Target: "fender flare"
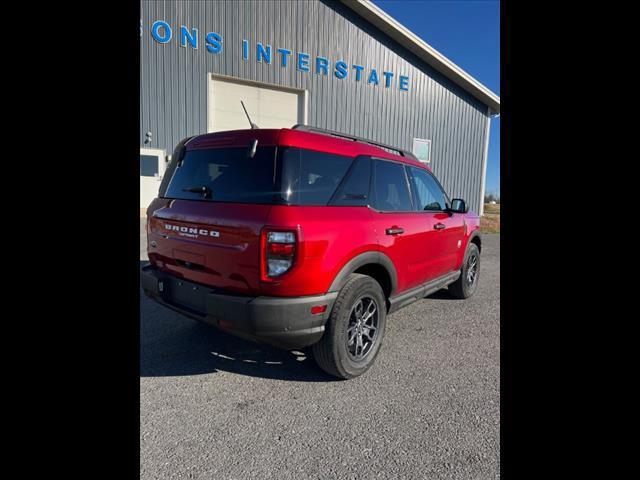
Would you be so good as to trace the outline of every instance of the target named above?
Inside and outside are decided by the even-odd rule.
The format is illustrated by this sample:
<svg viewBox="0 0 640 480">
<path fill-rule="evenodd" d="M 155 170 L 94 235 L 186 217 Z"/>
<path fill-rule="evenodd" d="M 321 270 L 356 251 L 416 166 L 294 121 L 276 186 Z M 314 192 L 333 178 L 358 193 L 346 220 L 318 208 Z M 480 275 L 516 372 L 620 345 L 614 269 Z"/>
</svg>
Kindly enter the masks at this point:
<svg viewBox="0 0 640 480">
<path fill-rule="evenodd" d="M 481 252 L 482 246 L 482 237 L 479 231 L 480 230 L 474 230 L 469 236 L 467 240 L 467 246 L 473 239 L 477 237 L 479 239 L 480 243 L 479 251 L 480 250 Z"/>
<path fill-rule="evenodd" d="M 362 266 L 369 264 L 378 264 L 385 268 L 390 277 L 391 285 L 390 297 L 395 293 L 397 286 L 397 271 L 391 259 L 385 253 L 374 251 L 368 251 L 354 257 L 343 266 L 334 279 L 328 291 L 333 292 L 339 291 L 345 284 L 348 276 Z"/>
</svg>

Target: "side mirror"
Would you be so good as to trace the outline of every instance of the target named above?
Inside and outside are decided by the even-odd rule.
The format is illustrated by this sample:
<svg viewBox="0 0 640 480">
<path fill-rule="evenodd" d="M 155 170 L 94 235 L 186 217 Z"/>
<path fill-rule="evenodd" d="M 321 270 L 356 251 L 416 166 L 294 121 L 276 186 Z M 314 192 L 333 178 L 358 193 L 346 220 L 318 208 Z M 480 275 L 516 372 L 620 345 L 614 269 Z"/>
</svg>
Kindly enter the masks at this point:
<svg viewBox="0 0 640 480">
<path fill-rule="evenodd" d="M 468 208 L 465 201 L 463 199 L 455 198 L 456 199 L 452 199 L 450 211 L 453 213 L 466 213 L 468 212 Z"/>
</svg>

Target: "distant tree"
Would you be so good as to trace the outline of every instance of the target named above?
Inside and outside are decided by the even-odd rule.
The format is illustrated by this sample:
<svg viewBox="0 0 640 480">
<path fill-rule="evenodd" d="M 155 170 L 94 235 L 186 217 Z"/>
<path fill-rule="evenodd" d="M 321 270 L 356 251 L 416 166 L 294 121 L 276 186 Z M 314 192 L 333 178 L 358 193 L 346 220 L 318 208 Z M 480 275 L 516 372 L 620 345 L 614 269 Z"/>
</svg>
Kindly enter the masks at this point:
<svg viewBox="0 0 640 480">
<path fill-rule="evenodd" d="M 493 202 L 500 203 L 499 195 L 496 194 L 492 192 L 488 192 L 490 193 L 486 193 L 484 199 L 484 203 L 488 203 Z"/>
</svg>

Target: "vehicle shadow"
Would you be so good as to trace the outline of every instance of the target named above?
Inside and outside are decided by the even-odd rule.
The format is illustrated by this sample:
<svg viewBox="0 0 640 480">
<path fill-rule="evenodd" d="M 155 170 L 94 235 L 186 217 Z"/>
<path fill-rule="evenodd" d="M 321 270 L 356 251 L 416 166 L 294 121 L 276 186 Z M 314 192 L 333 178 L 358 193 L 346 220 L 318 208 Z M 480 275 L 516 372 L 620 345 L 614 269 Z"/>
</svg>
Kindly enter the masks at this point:
<svg viewBox="0 0 640 480">
<path fill-rule="evenodd" d="M 439 290 L 428 296 L 424 297 L 425 299 L 438 300 L 445 300 L 452 301 L 457 300 L 449 294 L 446 288 Z"/>
<path fill-rule="evenodd" d="M 224 371 L 249 376 L 292 381 L 319 382 L 337 381 L 337 379 L 325 373 L 317 367 L 308 348 L 298 351 L 286 351 L 240 339 L 207 325 L 198 322 L 161 306 L 146 297 L 141 289 L 140 294 L 140 377 L 186 376 L 213 373 Z M 141 261 L 140 266 L 149 262 Z"/>
</svg>

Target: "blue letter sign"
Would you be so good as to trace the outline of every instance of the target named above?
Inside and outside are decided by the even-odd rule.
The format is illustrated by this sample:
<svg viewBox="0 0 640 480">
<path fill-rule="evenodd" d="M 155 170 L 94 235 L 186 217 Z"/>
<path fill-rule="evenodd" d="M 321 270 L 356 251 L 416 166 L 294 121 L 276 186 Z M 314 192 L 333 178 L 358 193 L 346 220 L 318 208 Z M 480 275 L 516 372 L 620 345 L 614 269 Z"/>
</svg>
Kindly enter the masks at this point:
<svg viewBox="0 0 640 480">
<path fill-rule="evenodd" d="M 295 68 L 301 72 L 310 72 L 313 64 L 315 68 L 315 74 L 334 77 L 340 80 L 347 79 L 351 67 L 355 72 L 354 81 L 359 82 L 365 77 L 368 83 L 377 86 L 382 82 L 377 69 L 370 66 L 364 66 L 357 63 L 348 63 L 341 59 L 332 64 L 329 58 L 315 53 L 314 58 L 308 53 L 296 51 L 294 59 L 294 51 L 286 48 L 276 48 L 261 42 L 255 42 L 255 62 L 271 65 L 273 59 L 272 55 L 274 48 L 280 56 L 280 66 L 287 69 L 291 63 L 295 63 Z M 157 20 L 152 23 L 150 31 L 152 37 L 158 44 L 166 44 L 170 42 L 173 34 L 171 26 L 163 20 Z M 198 49 L 199 37 L 198 29 L 181 25 L 180 29 L 179 42 L 180 47 Z M 400 91 L 408 91 L 410 79 L 407 75 L 397 75 L 392 71 L 382 70 L 385 89 L 391 88 L 393 83 Z M 209 32 L 204 37 L 204 44 L 208 53 L 215 54 L 221 53 L 223 49 L 223 36 L 215 32 Z M 248 39 L 243 39 L 241 47 L 241 57 L 243 61 L 249 61 L 250 47 Z M 141 19 L 140 34 L 144 33 Z M 398 82 L 393 82 L 394 77 L 398 78 Z M 333 64 L 332 73 L 329 71 Z M 292 62 L 288 61 L 291 56 Z"/>
<path fill-rule="evenodd" d="M 170 26 L 166 22 L 162 21 L 157 21 L 153 23 L 151 30 L 152 37 L 159 43 L 166 43 L 170 41 L 172 36 L 172 31 Z M 161 27 L 164 29 L 164 36 L 160 36 L 159 31 Z"/>
<path fill-rule="evenodd" d="M 219 34 L 214 32 L 211 32 L 206 35 L 206 43 L 207 43 L 206 47 L 209 52 L 216 54 L 222 52 L 222 38 Z"/>
<path fill-rule="evenodd" d="M 309 61 L 310 55 L 306 53 L 302 53 L 298 52 L 298 57 L 297 68 L 302 71 L 309 72 Z"/>
</svg>

